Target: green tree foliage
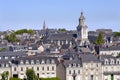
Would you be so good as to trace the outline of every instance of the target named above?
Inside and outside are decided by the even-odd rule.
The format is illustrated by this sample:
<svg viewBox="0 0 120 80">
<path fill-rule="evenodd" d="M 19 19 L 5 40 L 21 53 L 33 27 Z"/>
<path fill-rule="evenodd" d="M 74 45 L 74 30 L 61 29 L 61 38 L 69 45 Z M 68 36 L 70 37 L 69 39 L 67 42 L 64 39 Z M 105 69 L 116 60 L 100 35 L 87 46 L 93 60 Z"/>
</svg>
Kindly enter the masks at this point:
<svg viewBox="0 0 120 80">
<path fill-rule="evenodd" d="M 120 36 L 120 32 L 114 32 L 114 37 L 119 37 Z"/>
<path fill-rule="evenodd" d="M 55 77 L 53 78 L 40 78 L 40 80 L 61 80 L 59 78 Z"/>
<path fill-rule="evenodd" d="M 9 72 L 7 71 L 5 71 L 1 74 L 2 78 L 1 80 L 8 80 Z"/>
<path fill-rule="evenodd" d="M 22 79 L 18 78 L 11 77 L 10 80 L 20 80 Z"/>
<path fill-rule="evenodd" d="M 117 58 L 120 58 L 120 53 L 118 53 Z"/>
<path fill-rule="evenodd" d="M 8 49 L 4 48 L 0 48 L 0 52 L 6 51 Z"/>
<path fill-rule="evenodd" d="M 18 30 L 14 33 L 19 34 L 21 34 L 25 33 L 34 34 L 34 31 L 30 29 L 31 30 L 24 29 L 20 29 L 22 30 Z"/>
<path fill-rule="evenodd" d="M 95 42 L 95 44 L 100 45 L 100 44 L 104 44 L 105 40 L 104 42 L 103 34 L 101 33 L 100 32 Z"/>
<path fill-rule="evenodd" d="M 59 28 L 58 31 L 61 32 L 65 32 L 68 31 L 64 28 Z"/>
<path fill-rule="evenodd" d="M 36 75 L 35 74 L 34 70 L 32 69 L 27 69 L 26 72 L 27 80 L 37 80 L 38 79 Z"/>
<path fill-rule="evenodd" d="M 16 34 L 14 33 L 13 33 L 9 35 L 4 36 L 6 37 L 4 38 L 9 41 L 7 42 L 19 42 L 20 40 L 16 38 Z"/>
</svg>

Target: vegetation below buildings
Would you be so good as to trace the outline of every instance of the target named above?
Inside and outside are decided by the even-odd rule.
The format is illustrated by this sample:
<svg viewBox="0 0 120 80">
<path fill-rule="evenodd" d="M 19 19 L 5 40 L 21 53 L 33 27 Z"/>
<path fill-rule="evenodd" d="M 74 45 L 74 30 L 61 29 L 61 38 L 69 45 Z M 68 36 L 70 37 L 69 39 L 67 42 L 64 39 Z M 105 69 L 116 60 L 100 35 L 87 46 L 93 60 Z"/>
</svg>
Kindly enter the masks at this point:
<svg viewBox="0 0 120 80">
<path fill-rule="evenodd" d="M 101 33 L 100 32 L 95 42 L 95 44 L 99 45 L 104 44 L 105 40 L 104 42 L 103 34 Z"/>
<path fill-rule="evenodd" d="M 0 52 L 6 51 L 8 49 L 4 48 L 0 48 Z"/>
<path fill-rule="evenodd" d="M 36 77 L 35 73 L 33 69 L 27 69 L 26 72 L 27 80 L 38 80 L 37 75 Z"/>
<path fill-rule="evenodd" d="M 120 32 L 114 32 L 113 35 L 114 33 L 114 37 L 119 37 L 120 36 Z"/>
<path fill-rule="evenodd" d="M 10 80 L 20 80 L 22 79 L 18 78 L 11 77 Z"/>
<path fill-rule="evenodd" d="M 9 42 L 20 42 L 20 41 L 17 37 L 16 39 L 16 35 L 17 34 L 13 33 L 9 35 L 4 36 L 6 37 L 4 38 Z"/>
<path fill-rule="evenodd" d="M 8 80 L 8 78 L 9 72 L 7 71 L 5 71 L 1 74 L 2 78 L 1 80 Z"/>
<path fill-rule="evenodd" d="M 40 78 L 40 80 L 60 80 L 60 79 L 56 77 L 54 78 Z"/>
<path fill-rule="evenodd" d="M 20 42 L 20 41 L 16 36 L 16 34 L 20 34 L 20 35 L 24 33 L 33 34 L 34 34 L 34 31 L 30 29 L 31 30 L 24 29 L 20 29 L 22 30 L 17 30 L 17 31 L 9 35 L 6 35 L 5 38 L 8 42 Z"/>
<path fill-rule="evenodd" d="M 118 53 L 117 58 L 120 58 L 120 53 Z"/>
<path fill-rule="evenodd" d="M 30 29 L 31 30 L 24 29 L 20 29 L 22 30 L 18 30 L 14 33 L 19 34 L 27 33 L 30 34 L 34 34 L 34 31 Z"/>
<path fill-rule="evenodd" d="M 64 28 L 59 28 L 58 31 L 61 32 L 65 32 L 68 31 Z"/>
</svg>

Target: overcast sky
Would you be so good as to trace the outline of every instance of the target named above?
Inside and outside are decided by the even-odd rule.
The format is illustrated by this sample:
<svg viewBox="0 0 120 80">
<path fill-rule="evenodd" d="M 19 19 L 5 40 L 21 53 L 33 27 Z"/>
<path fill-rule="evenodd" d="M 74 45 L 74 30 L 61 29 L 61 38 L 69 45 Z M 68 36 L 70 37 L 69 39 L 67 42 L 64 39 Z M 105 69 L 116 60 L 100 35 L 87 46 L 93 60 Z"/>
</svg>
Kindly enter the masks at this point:
<svg viewBox="0 0 120 80">
<path fill-rule="evenodd" d="M 83 11 L 86 18 L 86 25 L 87 25 L 89 30 L 94 30 L 103 28 L 107 29 L 109 28 L 114 30 L 115 31 L 120 31 L 120 0 L 0 0 L 0 31 L 9 30 L 7 29 L 12 29 L 14 30 L 26 28 L 27 29 L 42 29 L 43 23 L 45 19 L 46 25 L 49 28 L 56 28 L 54 29 L 61 28 L 65 28 L 69 30 L 75 30 L 77 25 L 78 25 L 78 21 L 81 11 Z"/>
</svg>

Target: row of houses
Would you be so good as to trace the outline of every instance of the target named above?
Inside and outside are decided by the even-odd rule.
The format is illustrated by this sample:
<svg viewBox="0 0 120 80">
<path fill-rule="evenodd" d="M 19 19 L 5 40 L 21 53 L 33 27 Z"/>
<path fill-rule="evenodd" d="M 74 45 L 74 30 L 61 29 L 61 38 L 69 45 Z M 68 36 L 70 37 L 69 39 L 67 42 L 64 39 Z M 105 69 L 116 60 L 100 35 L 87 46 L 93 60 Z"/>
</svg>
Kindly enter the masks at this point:
<svg viewBox="0 0 120 80">
<path fill-rule="evenodd" d="M 4 71 L 8 71 L 9 73 L 9 78 L 11 77 L 15 77 L 23 79 L 27 78 L 26 77 L 26 70 L 28 69 L 32 69 L 34 70 L 36 75 L 40 78 L 44 78 L 59 77 L 60 79 L 61 80 L 111 80 L 111 78 L 114 78 L 114 80 L 120 80 L 120 58 L 117 58 L 111 55 L 103 55 L 99 56 L 92 53 L 79 53 L 73 52 L 75 53 L 68 52 L 70 53 L 67 53 L 60 58 L 55 57 L 51 56 L 52 57 L 48 56 L 39 55 L 33 56 L 25 56 L 25 55 L 21 57 L 12 58 L 12 57 L 8 59 L 1 59 L 0 62 L 0 69 L 1 75 Z M 22 53 L 18 53 L 16 54 L 20 54 Z"/>
</svg>

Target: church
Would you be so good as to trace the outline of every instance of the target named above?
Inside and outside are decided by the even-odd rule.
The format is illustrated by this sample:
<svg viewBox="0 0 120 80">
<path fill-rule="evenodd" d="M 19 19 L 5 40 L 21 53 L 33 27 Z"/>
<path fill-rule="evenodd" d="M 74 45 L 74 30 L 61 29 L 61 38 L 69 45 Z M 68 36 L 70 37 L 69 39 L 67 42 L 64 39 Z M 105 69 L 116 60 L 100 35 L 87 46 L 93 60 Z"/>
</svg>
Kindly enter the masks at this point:
<svg viewBox="0 0 120 80">
<path fill-rule="evenodd" d="M 88 28 L 86 24 L 85 23 L 85 18 L 83 14 L 83 13 L 82 11 L 79 19 L 79 23 L 77 27 L 77 41 L 79 45 L 80 46 L 84 46 L 89 44 L 88 35 Z"/>
</svg>

